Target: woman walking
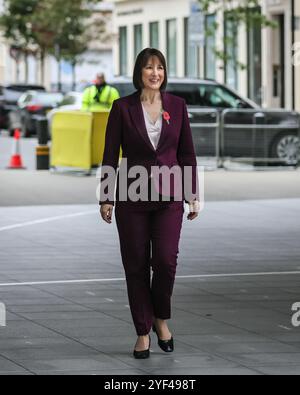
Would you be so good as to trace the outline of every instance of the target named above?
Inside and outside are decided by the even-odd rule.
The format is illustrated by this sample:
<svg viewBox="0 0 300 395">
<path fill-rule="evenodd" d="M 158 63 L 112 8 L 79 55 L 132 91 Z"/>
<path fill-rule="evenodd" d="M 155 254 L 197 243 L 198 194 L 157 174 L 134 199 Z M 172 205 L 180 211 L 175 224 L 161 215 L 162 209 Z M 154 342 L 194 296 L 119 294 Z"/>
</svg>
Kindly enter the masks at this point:
<svg viewBox="0 0 300 395">
<path fill-rule="evenodd" d="M 184 201 L 189 204 L 190 210 L 188 220 L 194 220 L 198 215 L 199 210 L 197 164 L 185 100 L 165 92 L 167 84 L 167 73 L 165 57 L 159 50 L 148 48 L 141 52 L 137 58 L 134 71 L 133 82 L 137 91 L 133 94 L 115 101 L 110 114 L 107 126 L 104 156 L 102 167 L 111 166 L 115 171 L 118 166 L 120 146 L 127 161 L 129 169 L 135 166 L 143 166 L 147 171 L 148 200 L 118 199 L 120 187 L 119 182 L 120 170 L 118 174 L 116 200 L 106 199 L 102 187 L 100 196 L 101 214 L 104 221 L 111 224 L 114 205 L 122 259 L 126 277 L 129 302 L 132 316 L 138 338 L 133 353 L 135 358 L 144 359 L 149 357 L 151 340 L 149 333 L 152 327 L 158 338 L 158 344 L 163 351 L 171 353 L 174 349 L 174 338 L 168 327 L 167 322 L 171 317 L 171 301 L 176 271 L 179 243 L 184 211 Z M 164 193 L 164 184 L 153 175 L 152 168 L 164 166 L 170 168 L 177 165 L 182 169 L 189 166 L 192 170 L 190 181 L 193 192 L 192 198 L 184 196 L 179 200 L 174 190 L 174 181 L 171 185 L 170 193 Z M 153 200 L 153 190 L 157 192 L 158 199 Z M 127 193 L 133 180 L 128 181 Z M 103 172 L 101 178 L 102 183 L 105 177 Z M 151 282 L 151 266 L 153 274 Z M 166 195 L 169 199 L 165 200 Z"/>
</svg>

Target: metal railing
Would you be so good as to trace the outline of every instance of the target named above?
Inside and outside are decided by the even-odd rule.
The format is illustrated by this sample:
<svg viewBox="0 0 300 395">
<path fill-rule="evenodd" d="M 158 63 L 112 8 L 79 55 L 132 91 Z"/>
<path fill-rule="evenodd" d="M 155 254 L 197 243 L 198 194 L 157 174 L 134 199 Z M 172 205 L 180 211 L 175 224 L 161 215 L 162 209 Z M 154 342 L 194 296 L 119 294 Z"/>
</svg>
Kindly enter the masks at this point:
<svg viewBox="0 0 300 395">
<path fill-rule="evenodd" d="M 196 155 L 199 159 L 200 164 L 216 167 L 220 167 L 220 112 L 215 109 L 189 109 L 189 116 L 192 132 Z"/>
<path fill-rule="evenodd" d="M 226 163 L 239 163 L 257 165 L 268 165 L 272 164 L 283 165 L 298 166 L 300 162 L 300 114 L 296 112 L 289 112 L 285 110 L 230 109 L 220 112 L 213 109 L 189 109 L 190 119 L 196 154 L 200 159 L 209 157 L 214 159 L 217 167 L 226 167 Z"/>
</svg>

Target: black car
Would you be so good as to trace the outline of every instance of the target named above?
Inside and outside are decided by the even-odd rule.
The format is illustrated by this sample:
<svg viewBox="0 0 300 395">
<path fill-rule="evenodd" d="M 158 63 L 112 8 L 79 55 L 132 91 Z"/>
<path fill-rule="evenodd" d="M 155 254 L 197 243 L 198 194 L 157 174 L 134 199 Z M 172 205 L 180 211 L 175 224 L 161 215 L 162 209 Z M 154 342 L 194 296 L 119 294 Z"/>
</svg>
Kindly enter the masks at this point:
<svg viewBox="0 0 300 395">
<path fill-rule="evenodd" d="M 24 137 L 29 137 L 32 135 L 36 134 L 36 120 L 38 116 L 46 116 L 48 112 L 59 106 L 62 101 L 64 97 L 62 93 L 54 93 L 38 91 L 28 91 L 21 96 L 18 101 L 18 116 L 20 121 L 23 134 Z"/>
<path fill-rule="evenodd" d="M 300 113 L 284 110 L 265 110 L 249 99 L 242 97 L 236 92 L 228 87 L 213 80 L 189 79 L 171 79 L 168 84 L 167 91 L 185 99 L 188 106 L 189 115 L 196 152 L 197 156 L 215 156 L 219 154 L 224 158 L 244 158 L 270 161 L 296 165 L 300 160 Z M 118 89 L 121 97 L 131 94 L 135 89 L 130 79 L 120 77 L 110 83 Z"/>
<path fill-rule="evenodd" d="M 40 91 L 45 91 L 45 87 L 38 85 L 18 84 L 9 85 L 0 87 L 0 129 L 13 129 L 10 123 L 10 119 L 9 115 L 11 111 L 15 111 L 18 107 L 17 103 L 19 98 L 28 90 L 32 90 L 32 89 Z"/>
</svg>

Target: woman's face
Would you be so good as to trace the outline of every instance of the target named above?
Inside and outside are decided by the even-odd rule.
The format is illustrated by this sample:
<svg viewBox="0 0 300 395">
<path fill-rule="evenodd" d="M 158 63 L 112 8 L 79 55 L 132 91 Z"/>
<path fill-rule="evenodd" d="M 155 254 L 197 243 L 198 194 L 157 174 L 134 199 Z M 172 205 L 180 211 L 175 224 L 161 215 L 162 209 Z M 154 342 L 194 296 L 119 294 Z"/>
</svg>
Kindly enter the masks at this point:
<svg viewBox="0 0 300 395">
<path fill-rule="evenodd" d="M 154 56 L 150 58 L 148 62 L 142 70 L 142 79 L 144 86 L 145 89 L 159 90 L 164 81 L 165 76 L 165 72 L 164 68 L 159 59 L 157 56 Z"/>
</svg>

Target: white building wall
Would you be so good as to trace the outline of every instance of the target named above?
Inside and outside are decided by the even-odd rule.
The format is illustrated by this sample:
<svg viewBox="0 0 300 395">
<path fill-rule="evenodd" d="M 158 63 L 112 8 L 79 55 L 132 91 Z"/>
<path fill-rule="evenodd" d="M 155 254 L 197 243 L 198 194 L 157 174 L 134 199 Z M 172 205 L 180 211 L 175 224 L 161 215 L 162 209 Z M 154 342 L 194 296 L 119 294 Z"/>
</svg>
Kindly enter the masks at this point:
<svg viewBox="0 0 300 395">
<path fill-rule="evenodd" d="M 184 18 L 189 15 L 189 0 L 170 0 L 166 1 L 158 0 L 115 0 L 116 9 L 114 18 L 115 32 L 118 33 L 120 27 L 127 26 L 128 30 L 128 51 L 127 56 L 128 72 L 128 76 L 132 75 L 135 62 L 134 55 L 134 25 L 143 23 L 143 42 L 145 48 L 150 46 L 149 33 L 149 23 L 159 21 L 159 39 L 160 43 L 159 48 L 165 55 L 167 54 L 166 35 L 166 22 L 170 19 L 176 19 L 177 23 L 177 77 L 184 77 L 185 68 L 184 47 Z M 114 69 L 117 76 L 120 72 L 119 67 L 119 47 L 117 42 L 114 46 L 114 51 L 113 55 L 115 60 L 115 65 Z"/>
<path fill-rule="evenodd" d="M 284 78 L 285 82 L 285 109 L 292 109 L 293 105 L 292 72 L 292 64 L 291 60 L 292 56 L 292 17 L 291 0 L 273 0 L 271 1 L 263 0 L 263 12 L 271 19 L 275 19 L 277 15 L 283 14 L 285 19 L 284 36 L 284 48 L 285 70 L 285 74 Z M 263 105 L 267 107 L 279 107 L 280 103 L 279 100 L 273 97 L 273 65 L 276 61 L 277 53 L 279 46 L 279 32 L 270 28 L 268 28 L 263 30 L 263 59 L 262 57 L 263 65 Z"/>
<path fill-rule="evenodd" d="M 177 77 L 184 77 L 185 66 L 184 51 L 184 18 L 189 16 L 190 0 L 114 0 L 116 7 L 114 21 L 115 31 L 118 32 L 119 26 L 128 26 L 128 50 L 127 54 L 128 66 L 128 76 L 132 75 L 134 65 L 133 48 L 134 43 L 133 28 L 135 24 L 143 23 L 144 47 L 149 46 L 149 22 L 160 21 L 160 50 L 167 55 L 166 40 L 166 20 L 176 18 L 177 22 Z M 291 59 L 292 47 L 292 12 L 290 0 L 261 0 L 262 9 L 264 14 L 271 19 L 280 14 L 284 14 L 285 20 L 284 36 L 285 84 L 285 108 L 292 109 L 293 99 L 292 73 L 293 71 Z M 280 100 L 273 97 L 273 66 L 275 53 L 279 46 L 279 42 L 273 30 L 265 27 L 262 31 L 262 94 L 264 107 L 280 107 Z M 238 45 L 238 56 L 241 63 L 247 64 L 248 60 L 247 47 L 247 33 L 246 26 L 241 26 L 239 30 Z M 219 27 L 216 37 L 216 46 L 220 49 L 224 49 L 224 19 L 223 12 L 219 12 L 217 16 Z M 238 78 L 238 89 L 241 94 L 246 96 L 248 92 L 248 75 L 247 70 L 240 70 Z M 225 72 L 222 61 L 217 61 L 216 80 L 223 83 L 225 79 Z M 119 52 L 118 43 L 115 43 L 113 51 L 115 61 L 114 68 L 115 74 L 119 74 Z M 199 75 L 204 76 L 204 59 L 203 48 L 199 48 L 200 58 Z M 296 9 L 299 15 L 300 1 L 296 0 Z M 300 76 L 298 67 L 296 81 L 298 88 Z M 300 98 L 297 94 L 297 108 L 300 108 Z M 296 36 L 300 43 L 299 29 Z"/>
<path fill-rule="evenodd" d="M 114 20 L 115 32 L 118 33 L 120 27 L 127 26 L 128 42 L 127 62 L 128 66 L 128 77 L 132 76 L 135 61 L 134 56 L 134 25 L 143 23 L 143 40 L 145 48 L 150 46 L 149 35 L 149 24 L 155 21 L 159 21 L 159 39 L 160 43 L 159 48 L 167 58 L 166 25 L 168 19 L 176 19 L 177 23 L 177 77 L 181 78 L 185 76 L 185 59 L 184 26 L 184 19 L 190 15 L 190 0 L 114 0 L 116 6 L 115 11 Z M 243 63 L 247 63 L 246 31 L 246 27 L 241 27 L 239 38 L 239 61 Z M 217 17 L 219 25 L 219 29 L 216 38 L 216 46 L 222 50 L 224 46 L 223 12 L 219 12 Z M 241 71 L 239 77 L 239 91 L 246 96 L 248 90 L 247 79 L 247 71 Z M 199 77 L 204 77 L 204 47 L 199 47 L 199 57 L 200 61 L 198 73 Z M 220 82 L 224 82 L 225 71 L 221 60 L 217 62 L 216 79 Z M 117 76 L 120 73 L 119 64 L 119 46 L 116 42 L 113 49 L 115 62 L 114 69 Z M 212 8 L 212 12 L 216 11 Z"/>
<path fill-rule="evenodd" d="M 297 52 L 295 55 L 296 61 L 297 59 L 297 64 L 295 64 L 295 106 L 296 110 L 300 112 L 300 1 L 296 0 L 295 3 L 296 28 L 295 33 L 295 45 L 296 43 Z"/>
</svg>

